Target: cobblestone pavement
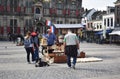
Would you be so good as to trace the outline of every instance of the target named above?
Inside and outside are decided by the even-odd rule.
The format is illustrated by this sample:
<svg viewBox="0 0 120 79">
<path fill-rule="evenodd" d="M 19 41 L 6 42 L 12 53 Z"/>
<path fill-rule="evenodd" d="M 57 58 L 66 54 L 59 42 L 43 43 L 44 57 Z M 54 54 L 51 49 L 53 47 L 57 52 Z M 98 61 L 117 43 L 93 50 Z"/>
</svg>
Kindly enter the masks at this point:
<svg viewBox="0 0 120 79">
<path fill-rule="evenodd" d="M 102 61 L 96 62 L 78 63 L 76 64 L 76 68 L 75 70 L 67 67 L 66 63 L 62 63 L 60 64 L 54 63 L 50 65 L 52 66 L 46 67 L 35 67 L 34 64 L 28 64 L 26 61 L 26 54 L 25 50 L 23 46 L 17 46 L 11 42 L 0 42 L 0 79 L 120 79 L 120 46 L 116 45 L 102 44 L 103 45 L 92 43 L 81 43 L 80 46 L 82 52 L 82 49 L 85 53 L 86 51 L 86 57 L 94 57 L 101 58 L 104 60 Z"/>
</svg>

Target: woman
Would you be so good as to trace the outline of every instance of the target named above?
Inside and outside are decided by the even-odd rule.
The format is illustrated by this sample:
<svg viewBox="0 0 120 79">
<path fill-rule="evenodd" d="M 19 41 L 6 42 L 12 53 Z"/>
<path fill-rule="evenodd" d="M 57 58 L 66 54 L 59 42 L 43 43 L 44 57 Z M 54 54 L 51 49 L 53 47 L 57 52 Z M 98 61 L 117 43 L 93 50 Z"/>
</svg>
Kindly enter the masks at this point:
<svg viewBox="0 0 120 79">
<path fill-rule="evenodd" d="M 30 52 L 32 56 L 32 60 L 34 63 L 34 51 L 33 44 L 31 38 L 31 32 L 28 32 L 25 37 L 24 40 L 25 38 L 24 42 L 24 46 L 27 54 L 27 61 L 30 65 Z"/>
</svg>

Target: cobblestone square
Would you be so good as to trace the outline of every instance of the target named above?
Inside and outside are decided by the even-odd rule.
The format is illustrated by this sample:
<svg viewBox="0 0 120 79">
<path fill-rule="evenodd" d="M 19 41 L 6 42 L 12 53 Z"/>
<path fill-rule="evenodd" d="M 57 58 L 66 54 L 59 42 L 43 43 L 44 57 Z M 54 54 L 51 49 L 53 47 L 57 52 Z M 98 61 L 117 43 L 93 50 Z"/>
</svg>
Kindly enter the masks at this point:
<svg viewBox="0 0 120 79">
<path fill-rule="evenodd" d="M 11 42 L 0 42 L 0 79 L 120 79 L 120 46 L 116 45 L 104 44 L 86 43 L 87 42 L 81 43 L 80 44 L 80 50 L 85 52 L 86 53 L 86 57 L 94 57 L 101 58 L 104 60 L 102 61 L 96 62 L 92 62 L 78 63 L 76 64 L 76 68 L 75 70 L 67 67 L 66 63 L 59 63 L 61 64 L 54 63 L 50 65 L 52 66 L 46 67 L 38 67 L 36 68 L 34 64 L 28 64 L 26 61 L 26 54 L 25 50 L 23 46 L 17 46 Z"/>
</svg>

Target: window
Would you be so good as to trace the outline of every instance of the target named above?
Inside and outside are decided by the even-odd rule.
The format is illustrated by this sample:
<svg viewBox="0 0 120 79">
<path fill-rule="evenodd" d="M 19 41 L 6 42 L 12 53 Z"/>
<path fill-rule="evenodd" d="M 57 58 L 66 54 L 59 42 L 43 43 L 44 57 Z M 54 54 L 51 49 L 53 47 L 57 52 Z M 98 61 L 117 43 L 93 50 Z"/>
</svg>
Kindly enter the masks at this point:
<svg viewBox="0 0 120 79">
<path fill-rule="evenodd" d="M 57 24 L 59 24 L 59 21 L 57 21 Z"/>
<path fill-rule="evenodd" d="M 119 18 L 117 18 L 117 27 L 119 27 Z"/>
<path fill-rule="evenodd" d="M 104 19 L 104 26 L 106 26 L 106 19 Z"/>
<path fill-rule="evenodd" d="M 40 9 L 38 8 L 37 7 L 35 13 L 38 14 L 40 14 Z"/>
<path fill-rule="evenodd" d="M 99 25 L 97 23 L 97 29 L 99 29 Z"/>
<path fill-rule="evenodd" d="M 30 27 L 32 27 L 32 20 L 30 19 L 26 19 L 25 22 L 25 26 Z"/>
<path fill-rule="evenodd" d="M 111 26 L 113 26 L 113 18 L 111 18 Z"/>
<path fill-rule="evenodd" d="M 49 10 L 48 9 L 44 9 L 44 15 L 48 15 L 49 14 Z"/>
<path fill-rule="evenodd" d="M 72 24 L 72 21 L 69 23 Z"/>
<path fill-rule="evenodd" d="M 49 8 L 50 7 L 50 3 L 48 2 L 44 2 L 43 5 L 44 8 Z"/>
<path fill-rule="evenodd" d="M 71 5 L 71 9 L 75 10 L 76 9 L 76 5 Z"/>
<path fill-rule="evenodd" d="M 57 14 L 62 14 L 62 10 L 57 10 Z"/>
<path fill-rule="evenodd" d="M 62 9 L 63 7 L 64 6 L 60 3 L 57 3 L 57 7 L 58 9 Z"/>
<path fill-rule="evenodd" d="M 17 20 L 15 19 L 10 19 L 10 26 L 12 27 L 14 27 L 12 26 L 17 27 Z"/>
<path fill-rule="evenodd" d="M 60 25 L 61 24 L 64 22 L 60 21 Z"/>
<path fill-rule="evenodd" d="M 107 25 L 109 28 L 109 17 L 107 20 Z"/>
<path fill-rule="evenodd" d="M 100 23 L 100 29 L 102 29 L 102 25 Z"/>
</svg>

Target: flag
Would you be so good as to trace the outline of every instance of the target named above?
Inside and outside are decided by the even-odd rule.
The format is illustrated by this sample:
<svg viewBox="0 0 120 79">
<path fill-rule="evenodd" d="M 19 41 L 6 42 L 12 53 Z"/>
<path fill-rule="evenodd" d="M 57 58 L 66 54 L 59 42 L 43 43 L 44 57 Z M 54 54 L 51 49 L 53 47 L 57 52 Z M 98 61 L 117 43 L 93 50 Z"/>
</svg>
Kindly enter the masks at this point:
<svg viewBox="0 0 120 79">
<path fill-rule="evenodd" d="M 54 26 L 50 26 L 50 30 L 53 34 L 54 32 Z"/>
<path fill-rule="evenodd" d="M 51 26 L 51 21 L 47 20 L 46 23 L 47 26 Z"/>
</svg>

